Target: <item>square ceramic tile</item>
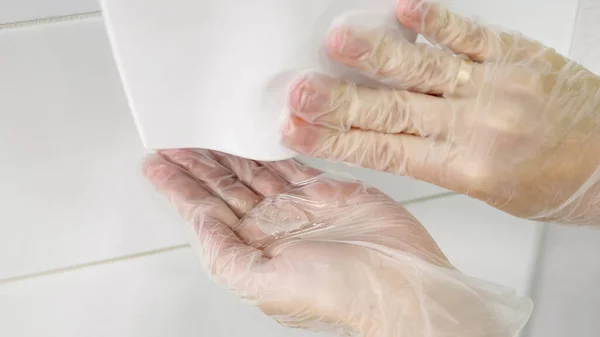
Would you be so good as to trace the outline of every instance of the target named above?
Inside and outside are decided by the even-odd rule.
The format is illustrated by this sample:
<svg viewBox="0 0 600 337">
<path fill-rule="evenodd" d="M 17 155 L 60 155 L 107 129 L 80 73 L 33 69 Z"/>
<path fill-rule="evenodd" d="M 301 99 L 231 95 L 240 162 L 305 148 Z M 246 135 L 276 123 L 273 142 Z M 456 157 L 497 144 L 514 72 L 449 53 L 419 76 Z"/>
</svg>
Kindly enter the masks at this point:
<svg viewBox="0 0 600 337">
<path fill-rule="evenodd" d="M 464 196 L 452 196 L 406 206 L 407 208 L 430 232 L 450 261 L 460 270 L 466 274 L 515 289 L 521 294 L 529 294 L 530 286 L 535 273 L 542 227 L 536 223 L 512 217 L 481 202 Z"/>
<path fill-rule="evenodd" d="M 112 58 L 102 21 L 95 19 L 32 28 L 11 30 L 0 33 L 0 154 L 0 200 L 0 279 L 68 265 L 133 253 L 185 242 L 179 226 L 180 220 L 168 206 L 141 177 L 140 164 L 145 153 L 137 134 Z"/>
<path fill-rule="evenodd" d="M 534 312 L 530 326 L 530 337 L 559 337 L 566 336 L 589 337 L 598 337 L 600 330 L 600 322 L 597 317 L 600 312 L 600 293 L 597 288 L 600 283 L 600 264 L 597 259 L 600 254 L 600 229 L 594 228 L 570 227 L 554 225 L 549 227 L 542 246 L 542 255 L 535 289 L 533 296 L 537 308 Z"/>
<path fill-rule="evenodd" d="M 361 181 L 367 185 L 377 188 L 399 202 L 407 201 L 448 192 L 448 191 L 433 185 L 426 183 L 407 177 L 403 177 L 387 173 L 379 172 L 342 163 L 336 163 L 320 159 L 308 158 L 303 156 L 299 159 L 307 164 L 326 172 L 337 174 L 342 178 L 357 180 Z"/>
<path fill-rule="evenodd" d="M 99 6 L 96 0 L 0 0 L 0 23 L 5 23 L 22 21 L 83 13 L 90 12 L 99 10 Z"/>
<path fill-rule="evenodd" d="M 210 281 L 204 273 L 198 259 L 190 248 L 178 251 L 61 274 L 0 286 L 0 336 L 21 337 L 104 337 L 108 336 L 123 337 L 163 337 L 167 336 L 188 337 L 308 337 L 317 335 L 309 332 L 284 328 L 258 310 L 240 301 L 237 297 Z"/>
</svg>

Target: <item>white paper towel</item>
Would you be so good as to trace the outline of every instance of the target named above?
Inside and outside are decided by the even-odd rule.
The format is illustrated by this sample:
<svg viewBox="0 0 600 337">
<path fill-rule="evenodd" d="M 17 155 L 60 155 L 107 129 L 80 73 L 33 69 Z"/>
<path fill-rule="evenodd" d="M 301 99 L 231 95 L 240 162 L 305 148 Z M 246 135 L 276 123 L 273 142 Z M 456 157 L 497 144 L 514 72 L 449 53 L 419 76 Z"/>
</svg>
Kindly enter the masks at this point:
<svg viewBox="0 0 600 337">
<path fill-rule="evenodd" d="M 259 0 L 249 1 L 227 0 L 101 0 L 107 28 L 119 70 L 140 135 L 146 147 L 150 149 L 185 148 L 207 148 L 257 160 L 279 160 L 293 157 L 294 153 L 280 145 L 280 124 L 285 111 L 289 81 L 299 72 L 307 69 L 335 73 L 348 71 L 328 61 L 323 49 L 323 41 L 330 26 L 341 15 L 343 20 L 363 25 L 401 27 L 394 18 L 395 0 Z M 405 36 L 414 39 L 414 35 L 404 31 Z"/>
</svg>

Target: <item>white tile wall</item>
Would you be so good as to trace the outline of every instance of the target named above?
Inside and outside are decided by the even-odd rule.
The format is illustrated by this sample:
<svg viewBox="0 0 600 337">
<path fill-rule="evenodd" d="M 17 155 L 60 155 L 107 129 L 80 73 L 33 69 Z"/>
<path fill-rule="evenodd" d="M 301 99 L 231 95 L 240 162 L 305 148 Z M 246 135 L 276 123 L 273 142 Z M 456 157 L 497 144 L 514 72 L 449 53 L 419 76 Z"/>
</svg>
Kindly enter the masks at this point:
<svg viewBox="0 0 600 337">
<path fill-rule="evenodd" d="M 516 289 L 520 294 L 528 294 L 539 249 L 539 240 L 542 228 L 539 224 L 513 217 L 490 207 L 479 201 L 471 199 L 465 196 L 452 196 L 409 205 L 405 206 L 427 228 L 454 265 L 463 272 L 470 275 Z"/>
<path fill-rule="evenodd" d="M 22 337 L 55 336 L 228 336 L 312 336 L 310 332 L 285 330 L 207 280 L 191 250 L 186 248 L 118 262 L 100 264 L 66 273 L 51 273 L 56 269 L 178 245 L 184 242 L 175 213 L 145 184 L 138 171 L 138 163 L 145 151 L 139 143 L 113 63 L 100 18 L 0 31 L 0 42 L 0 187 L 0 336 Z M 470 274 L 527 292 L 539 236 L 539 226 L 510 217 L 466 197 L 452 196 L 411 204 L 407 207 L 424 223 L 456 266 Z M 445 0 L 454 9 L 466 14 L 477 14 L 486 20 L 522 31 L 566 53 L 569 49 L 577 5 L 577 0 L 494 1 L 490 0 Z M 0 23 L 98 10 L 95 0 L 0 0 Z M 442 189 L 427 184 L 344 166 L 311 161 L 322 168 L 347 171 L 403 201 L 443 193 Z M 51 274 L 12 282 L 7 279 L 46 271 Z"/>
<path fill-rule="evenodd" d="M 589 228 L 567 227 L 555 225 L 549 227 L 541 250 L 542 256 L 539 263 L 539 269 L 536 280 L 536 286 L 532 296 L 537 305 L 530 323 L 530 337 L 561 337 L 566 336 L 589 337 L 596 337 L 600 335 L 600 322 L 598 318 L 600 314 L 600 264 L 598 258 L 600 254 L 600 230 L 596 228 Z"/>
<path fill-rule="evenodd" d="M 283 328 L 254 308 L 246 305 L 207 278 L 190 248 L 149 257 L 106 265 L 93 268 L 0 286 L 0 336 L 13 337 L 111 337 L 229 337 L 242 336 L 247 337 L 270 336 L 307 337 L 316 335 L 309 332 Z"/>
<path fill-rule="evenodd" d="M 101 19 L 94 19 L 6 31 L 0 34 L 0 150 L 2 156 L 0 168 L 0 215 L 0 279 L 153 249 L 185 242 L 178 228 L 179 219 L 142 179 L 139 166 L 145 152 L 137 136 L 111 55 Z"/>
<path fill-rule="evenodd" d="M 90 12 L 99 10 L 99 6 L 96 0 L 0 0 L 0 23 L 8 23 L 53 17 Z"/>
<path fill-rule="evenodd" d="M 191 249 L 181 249 L 176 251 L 29 280 L 0 285 L 0 317 L 4 322 L 0 327 L 0 335 L 13 337 L 90 336 L 133 336 L 156 337 L 169 335 L 225 337 L 240 336 L 312 336 L 312 333 L 281 328 L 258 312 L 240 302 L 232 295 L 208 281 Z M 533 261 L 535 257 L 538 227 L 526 221 L 515 219 L 465 197 L 455 196 L 409 205 L 408 209 L 421 219 L 456 266 L 472 275 L 517 289 L 521 294 L 526 294 Z"/>
</svg>

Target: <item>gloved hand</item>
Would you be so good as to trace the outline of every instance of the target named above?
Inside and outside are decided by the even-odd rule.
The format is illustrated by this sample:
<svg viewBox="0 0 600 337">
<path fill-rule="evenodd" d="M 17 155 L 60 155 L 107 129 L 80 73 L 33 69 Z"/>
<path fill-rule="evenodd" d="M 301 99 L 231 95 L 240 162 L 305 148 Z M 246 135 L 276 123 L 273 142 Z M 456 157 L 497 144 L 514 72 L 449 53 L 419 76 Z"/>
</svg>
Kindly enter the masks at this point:
<svg viewBox="0 0 600 337">
<path fill-rule="evenodd" d="M 514 336 L 527 320 L 532 307 L 531 300 L 517 297 L 513 292 L 466 276 L 454 269 L 425 229 L 401 206 L 378 191 L 353 182 L 336 181 L 294 161 L 259 163 L 210 151 L 174 150 L 150 156 L 144 166 L 145 175 L 170 201 L 189 222 L 195 247 L 202 257 L 208 271 L 213 278 L 285 325 L 354 336 L 383 337 L 392 336 L 415 337 L 419 336 L 504 337 Z"/>
<path fill-rule="evenodd" d="M 523 218 L 575 224 L 600 224 L 600 78 L 583 67 L 539 43 L 516 34 L 498 31 L 465 19 L 439 6 L 416 0 L 399 0 L 397 15 L 402 23 L 443 48 L 411 43 L 398 38 L 388 30 L 339 25 L 332 29 L 327 41 L 330 57 L 380 82 L 382 87 L 367 87 L 317 74 L 306 75 L 293 85 L 289 99 L 291 115 L 283 131 L 283 141 L 288 147 L 306 155 L 351 163 L 377 170 L 411 176 L 482 200 L 499 209 Z"/>
</svg>

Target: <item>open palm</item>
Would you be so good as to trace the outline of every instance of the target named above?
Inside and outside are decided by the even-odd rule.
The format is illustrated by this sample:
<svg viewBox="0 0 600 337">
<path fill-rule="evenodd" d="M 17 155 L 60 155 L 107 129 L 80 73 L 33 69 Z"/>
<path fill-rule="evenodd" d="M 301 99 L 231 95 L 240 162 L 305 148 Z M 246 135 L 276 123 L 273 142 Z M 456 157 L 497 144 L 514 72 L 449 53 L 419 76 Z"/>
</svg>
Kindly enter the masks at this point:
<svg viewBox="0 0 600 337">
<path fill-rule="evenodd" d="M 423 226 L 401 206 L 379 191 L 354 182 L 338 181 L 295 161 L 261 163 L 205 150 L 173 150 L 150 156 L 144 166 L 146 176 L 170 201 L 192 225 L 195 244 L 213 278 L 285 325 L 320 330 L 334 330 L 347 334 L 358 334 L 364 336 L 420 336 L 426 330 L 437 336 L 453 331 L 465 336 L 511 336 L 526 320 L 530 307 L 529 302 L 497 288 L 465 276 L 453 268 Z M 503 317 L 497 315 L 501 309 Z"/>
</svg>

